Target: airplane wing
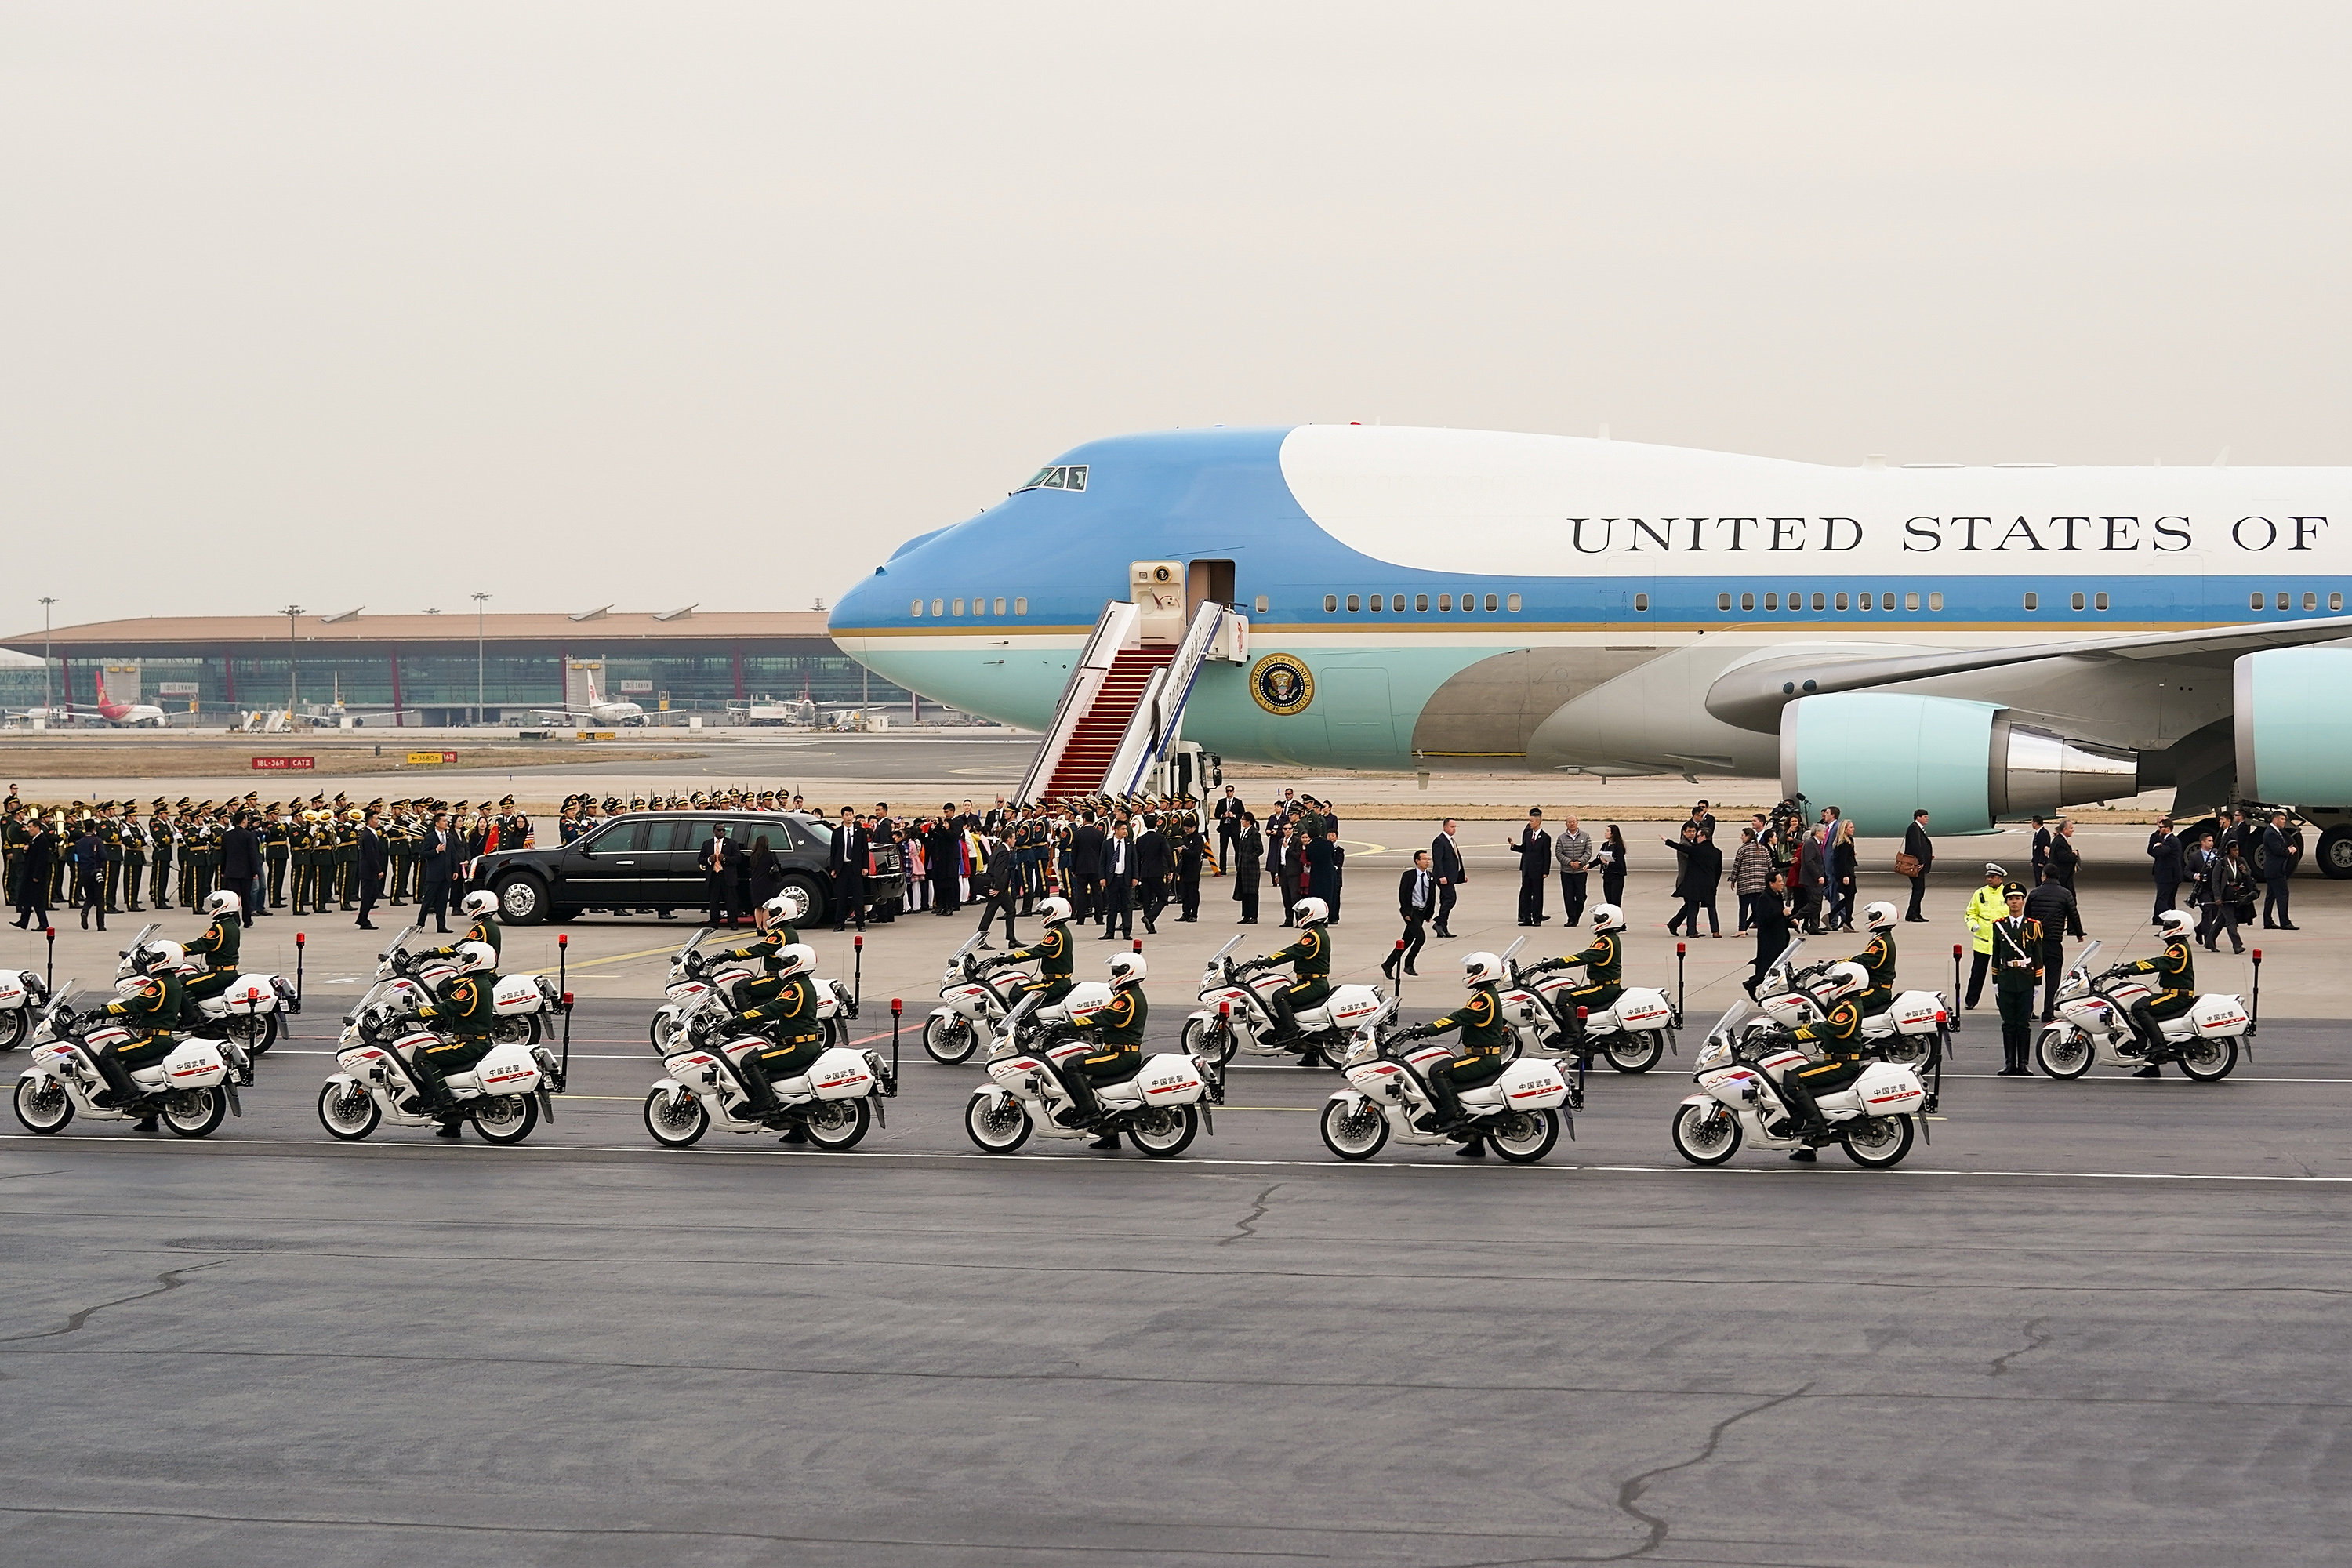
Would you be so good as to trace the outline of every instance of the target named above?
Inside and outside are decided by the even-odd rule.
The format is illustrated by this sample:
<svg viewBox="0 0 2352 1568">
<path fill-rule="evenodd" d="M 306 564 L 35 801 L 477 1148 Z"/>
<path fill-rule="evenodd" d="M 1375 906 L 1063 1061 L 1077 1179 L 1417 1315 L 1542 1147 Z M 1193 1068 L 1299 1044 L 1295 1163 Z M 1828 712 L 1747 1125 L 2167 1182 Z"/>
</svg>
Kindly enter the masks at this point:
<svg viewBox="0 0 2352 1568">
<path fill-rule="evenodd" d="M 1800 697 L 1857 690 L 1943 676 L 2061 658 L 2090 661 L 2162 660 L 2225 669 L 2240 656 L 2260 650 L 2352 639 L 2352 616 L 2330 616 L 2269 625 L 2230 626 L 2076 641 L 1934 651 L 1900 657 L 1874 654 L 1845 659 L 1819 646 L 1791 656 L 1760 659 L 1728 670 L 1711 684 L 1704 701 L 1707 711 L 1725 723 L 1767 734 L 1779 730 L 1782 707 Z"/>
</svg>

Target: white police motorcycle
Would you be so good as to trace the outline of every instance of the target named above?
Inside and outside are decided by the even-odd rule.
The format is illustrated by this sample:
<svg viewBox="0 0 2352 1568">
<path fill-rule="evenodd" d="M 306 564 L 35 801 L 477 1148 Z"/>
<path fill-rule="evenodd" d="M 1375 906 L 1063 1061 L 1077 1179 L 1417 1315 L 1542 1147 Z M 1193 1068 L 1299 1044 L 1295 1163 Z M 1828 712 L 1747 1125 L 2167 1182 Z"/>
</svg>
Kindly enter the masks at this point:
<svg viewBox="0 0 2352 1568">
<path fill-rule="evenodd" d="M 1507 981 L 1500 994 L 1504 1015 L 1517 1037 L 1518 1055 L 1547 1059 L 1603 1058 L 1618 1073 L 1637 1074 L 1650 1071 L 1674 1045 L 1682 1015 L 1663 991 L 1645 987 L 1624 986 L 1612 1005 L 1576 1018 L 1577 1005 L 1570 995 L 1582 976 L 1581 966 L 1553 961 L 1522 967 L 1515 957 L 1526 939 L 1520 938 L 1501 956 Z"/>
<path fill-rule="evenodd" d="M 410 1129 L 440 1126 L 415 1063 L 416 1052 L 443 1042 L 444 1037 L 424 1026 L 400 999 L 386 999 L 360 1007 L 338 1041 L 337 1069 L 327 1078 L 318 1100 L 318 1113 L 324 1131 L 339 1141 L 364 1140 L 384 1121 Z M 543 1118 L 552 1121 L 551 1094 L 564 1091 L 565 1073 L 553 1050 L 508 1040 L 493 1045 L 471 1069 L 446 1074 L 443 1081 L 460 1116 L 486 1142 L 502 1146 L 522 1142 Z"/>
<path fill-rule="evenodd" d="M 698 1012 L 686 1026 L 679 1048 L 665 1059 L 665 1077 L 651 1085 L 643 1111 L 648 1133 L 664 1148 L 689 1148 L 715 1125 L 733 1134 L 797 1131 L 819 1150 L 845 1151 L 859 1142 L 872 1125 L 885 1121 L 880 1099 L 897 1095 L 896 1070 L 873 1051 L 842 1047 L 828 1047 L 801 1074 L 771 1084 L 774 1104 L 763 1111 L 754 1110 L 747 1075 L 761 1070 L 747 1059 L 755 1051 L 773 1047 L 774 1040 L 754 1031 L 729 1031 L 724 1015 Z"/>
<path fill-rule="evenodd" d="M 0 1052 L 13 1050 L 23 1044 L 51 996 L 42 974 L 30 970 L 0 969 Z"/>
<path fill-rule="evenodd" d="M 1734 1023 L 1749 1005 L 1744 1000 L 1732 1005 L 1710 1032 L 1693 1075 L 1698 1090 L 1677 1106 L 1669 1127 L 1673 1144 L 1683 1159 L 1701 1166 L 1721 1165 L 1747 1143 L 1810 1159 L 1812 1149 L 1839 1143 L 1855 1164 L 1874 1170 L 1891 1169 L 1907 1156 L 1934 1103 L 1930 1091 L 1910 1066 L 1883 1061 L 1869 1062 L 1852 1083 L 1841 1089 L 1814 1097 L 1823 1125 L 1808 1131 L 1781 1088 L 1785 1076 L 1813 1060 L 1778 1024 L 1746 1029 Z"/>
<path fill-rule="evenodd" d="M 974 1145 L 987 1153 L 1010 1154 L 1023 1146 L 1034 1132 L 1049 1139 L 1098 1141 L 1123 1135 L 1137 1151 L 1154 1158 L 1171 1158 L 1181 1153 L 1203 1129 L 1213 1133 L 1211 1107 L 1223 1101 L 1223 1079 L 1217 1064 L 1198 1053 L 1181 1052 L 1148 1054 L 1133 1078 L 1090 1086 L 1101 1114 L 1078 1125 L 1065 1124 L 1060 1116 L 1076 1105 L 1063 1079 L 1068 1064 L 1097 1050 L 1094 1043 L 1076 1031 L 1113 999 L 1111 985 L 1091 981 L 1076 985 L 1066 1000 L 1066 1023 L 1045 1026 L 1029 1016 L 1034 996 L 1014 1006 L 993 1042 L 985 1065 L 989 1079 L 968 1101 L 964 1124 Z"/>
<path fill-rule="evenodd" d="M 79 1114 L 99 1121 L 158 1121 L 174 1134 L 191 1139 L 208 1136 L 231 1114 L 242 1115 L 236 1094 L 237 1079 L 250 1083 L 250 1060 L 231 1042 L 193 1038 L 184 1040 L 158 1062 L 129 1071 L 141 1095 L 124 1104 L 99 1105 L 96 1100 L 109 1088 L 97 1065 L 98 1054 L 131 1037 L 134 1031 L 99 1013 L 77 1015 L 68 1004 L 75 984 L 68 980 L 42 1012 L 32 1033 L 31 1060 L 15 1088 L 14 1110 L 20 1123 L 30 1132 L 47 1136 L 63 1131 Z"/>
<path fill-rule="evenodd" d="M 2154 996 L 2158 988 L 2151 976 L 2115 968 L 2094 973 L 2091 965 L 2102 944 L 2095 941 L 2084 948 L 2058 994 L 2053 1022 L 2042 1026 L 2035 1042 L 2035 1058 L 2043 1072 L 2054 1079 L 2079 1079 L 2094 1065 L 2114 1065 L 2143 1069 L 2172 1061 L 2194 1082 L 2215 1083 L 2231 1075 L 2242 1049 L 2249 1055 L 2255 1025 L 2243 1000 L 2231 994 L 2200 994 L 2187 1014 L 2158 1022 L 2164 1045 L 2153 1054 L 2145 1048 L 2130 1017 L 2133 1005 Z"/>
<path fill-rule="evenodd" d="M 1930 989 L 1896 992 L 1889 1006 L 1864 1016 L 1860 1041 L 1864 1056 L 1910 1068 L 1916 1073 L 1937 1073 L 1948 1051 L 1952 1005 L 1943 994 Z M 1790 1029 L 1820 1020 L 1827 1013 L 1826 994 L 1830 972 L 1843 960 L 1831 957 L 1800 968 L 1794 963 L 1805 939 L 1793 938 L 1757 987 L 1754 998 L 1760 1016 L 1747 1021 L 1750 1031 L 1773 1026 Z M 1885 910 L 1892 915 L 1894 906 L 1880 904 L 1869 908 Z"/>
<path fill-rule="evenodd" d="M 245 1057 L 257 1058 L 271 1047 L 282 1033 L 281 1014 L 290 1015 L 300 1010 L 297 988 L 281 975 L 261 972 L 238 972 L 222 992 L 195 999 L 196 1021 L 189 1032 L 194 1036 L 232 1043 Z M 133 936 L 129 946 L 118 952 L 117 986 L 135 974 L 136 956 L 160 928 L 159 922 L 149 922 Z M 207 973 L 195 959 L 184 958 L 176 968 L 183 984 Z"/>
<path fill-rule="evenodd" d="M 1297 1057 L 1301 1065 L 1311 1065 L 1318 1057 L 1335 1068 L 1342 1066 L 1351 1051 L 1355 1033 L 1381 1013 L 1385 999 L 1378 986 L 1351 984 L 1335 985 L 1321 1005 L 1296 1011 L 1297 1036 L 1276 1042 L 1277 1016 L 1270 997 L 1291 983 L 1280 971 L 1236 962 L 1227 956 L 1243 937 L 1236 935 L 1210 958 L 1201 979 L 1198 998 L 1202 1006 L 1187 1016 L 1180 1041 L 1185 1052 L 1224 1065 L 1239 1053 L 1270 1057 Z"/>
<path fill-rule="evenodd" d="M 745 1010 L 737 994 L 740 985 L 765 973 L 759 963 L 732 959 L 713 960 L 697 950 L 717 929 L 706 927 L 694 933 L 673 955 L 665 988 L 665 1000 L 649 1022 L 649 1038 L 656 1053 L 666 1058 L 684 1045 L 688 1024 L 698 1016 L 721 1016 Z M 846 1020 L 856 1016 L 856 1002 L 834 980 L 812 976 L 818 1002 L 818 1015 L 828 1046 L 840 1047 L 846 1038 Z M 787 889 L 787 895 L 797 895 L 797 889 Z"/>
<path fill-rule="evenodd" d="M 1454 1058 L 1456 1047 L 1444 1039 L 1424 1040 L 1412 1028 L 1390 1037 L 1396 1003 L 1391 999 L 1356 1031 L 1341 1068 L 1348 1085 L 1328 1099 L 1320 1118 L 1321 1136 L 1330 1152 L 1347 1161 L 1368 1161 L 1391 1140 L 1421 1148 L 1482 1142 L 1505 1161 L 1519 1164 L 1541 1161 L 1555 1146 L 1564 1125 L 1573 1137 L 1573 1111 L 1582 1106 L 1581 1083 L 1570 1083 L 1553 1060 L 1522 1057 L 1507 1063 L 1493 1084 L 1455 1090 L 1463 1120 L 1450 1126 L 1423 1126 L 1437 1113 L 1427 1076 Z M 1472 954 L 1467 964 L 1486 959 L 1500 971 L 1503 961 L 1486 954 Z"/>
<path fill-rule="evenodd" d="M 459 968 L 452 956 L 432 949 L 408 950 L 409 941 L 422 933 L 422 925 L 412 925 L 396 933 L 387 949 L 380 952 L 369 990 L 342 1016 L 346 1028 L 370 1008 L 389 1007 L 399 1016 L 412 1016 L 436 993 L 441 984 L 456 976 Z M 562 994 L 545 975 L 501 975 L 492 991 L 498 1021 L 491 1037 L 499 1044 L 539 1045 L 543 1037 L 552 1037 L 562 1010 Z"/>
<path fill-rule="evenodd" d="M 1003 960 L 982 959 L 976 951 L 985 936 L 976 932 L 950 955 L 941 979 L 940 1004 L 926 1019 L 922 1042 L 927 1056 L 943 1065 L 957 1065 L 968 1059 L 983 1041 L 992 1038 L 998 1026 L 1022 1000 L 1024 988 L 1034 982 L 1033 974 L 1006 966 Z M 1033 1020 L 1043 1026 L 1068 1022 L 1066 1008 L 1058 1004 L 1032 1009 Z"/>
</svg>

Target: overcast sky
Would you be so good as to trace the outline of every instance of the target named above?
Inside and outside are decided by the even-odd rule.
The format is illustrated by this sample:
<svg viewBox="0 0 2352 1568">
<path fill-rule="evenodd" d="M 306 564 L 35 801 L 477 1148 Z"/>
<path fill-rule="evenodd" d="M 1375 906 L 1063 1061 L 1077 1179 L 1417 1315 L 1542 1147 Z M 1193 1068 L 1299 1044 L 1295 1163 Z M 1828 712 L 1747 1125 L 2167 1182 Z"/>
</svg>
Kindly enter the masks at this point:
<svg viewBox="0 0 2352 1568">
<path fill-rule="evenodd" d="M 2327 5 L 1908 5 L 1279 4 L 1087 5 L 133 4 L 0 2 L 0 632 L 39 624 L 36 595 L 58 594 L 59 623 L 162 612 L 457 608 L 485 586 L 498 609 L 804 607 L 866 573 L 902 538 L 972 514 L 1056 451 L 1097 436 L 1178 425 L 1362 420 L 1591 434 L 1807 458 L 2137 463 L 2352 462 L 2346 378 L 2352 357 L 2352 6 Z"/>
</svg>

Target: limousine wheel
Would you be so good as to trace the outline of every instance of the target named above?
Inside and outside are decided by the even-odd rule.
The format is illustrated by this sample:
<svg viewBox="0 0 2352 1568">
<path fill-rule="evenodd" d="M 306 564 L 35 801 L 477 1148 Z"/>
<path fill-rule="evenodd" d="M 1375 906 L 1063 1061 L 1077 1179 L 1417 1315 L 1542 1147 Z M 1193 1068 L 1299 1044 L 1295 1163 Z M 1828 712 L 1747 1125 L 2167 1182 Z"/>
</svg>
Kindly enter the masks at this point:
<svg viewBox="0 0 2352 1568">
<path fill-rule="evenodd" d="M 510 878 L 497 887 L 500 917 L 508 924 L 538 923 L 549 919 L 550 900 L 545 884 L 535 876 L 524 874 Z"/>
</svg>

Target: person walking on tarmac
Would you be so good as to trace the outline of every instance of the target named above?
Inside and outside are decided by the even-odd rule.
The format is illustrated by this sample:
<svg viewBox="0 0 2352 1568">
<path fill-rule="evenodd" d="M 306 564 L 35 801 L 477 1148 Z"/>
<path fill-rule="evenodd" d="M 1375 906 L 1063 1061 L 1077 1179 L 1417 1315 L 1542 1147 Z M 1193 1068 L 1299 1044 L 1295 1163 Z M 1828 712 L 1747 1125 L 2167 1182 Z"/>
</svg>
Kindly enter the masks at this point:
<svg viewBox="0 0 2352 1568">
<path fill-rule="evenodd" d="M 777 983 L 774 994 L 740 1016 L 743 1025 L 769 1035 L 772 1044 L 748 1051 L 738 1061 L 738 1072 L 749 1097 L 751 1118 L 763 1119 L 780 1108 L 772 1085 L 775 1081 L 804 1074 L 824 1052 L 824 1032 L 817 1016 L 819 1003 L 811 978 L 816 959 L 814 949 L 805 943 L 791 943 L 777 951 L 772 978 Z M 780 1141 L 790 1145 L 806 1142 L 806 1133 L 796 1125 L 787 1130 Z"/>
<path fill-rule="evenodd" d="M 460 913 L 468 922 L 467 929 L 455 942 L 435 949 L 425 950 L 425 955 L 456 957 L 467 943 L 483 943 L 491 950 L 493 965 L 502 959 L 502 931 L 494 917 L 498 905 L 497 895 L 486 889 L 478 889 L 466 895 L 460 904 Z"/>
<path fill-rule="evenodd" d="M 1502 1017 L 1497 986 L 1506 973 L 1501 958 L 1481 951 L 1465 958 L 1465 981 L 1470 990 L 1463 1004 L 1445 1016 L 1404 1032 L 1403 1040 L 1433 1037 L 1459 1029 L 1462 1053 L 1451 1061 L 1433 1067 L 1424 1077 L 1433 1110 L 1414 1123 L 1421 1131 L 1446 1131 L 1462 1121 L 1460 1091 L 1493 1083 L 1503 1071 L 1512 1032 Z M 1484 1139 L 1470 1135 L 1455 1152 L 1458 1158 L 1484 1157 Z"/>
<path fill-rule="evenodd" d="M 1531 966 L 1530 973 L 1542 973 L 1574 967 L 1584 969 L 1585 984 L 1563 993 L 1557 1001 L 1555 1016 L 1561 1029 L 1580 1042 L 1580 1027 L 1576 1021 L 1578 1013 L 1596 1014 L 1612 1006 L 1622 993 L 1622 935 L 1626 923 L 1622 909 L 1612 903 L 1595 905 L 1592 915 L 1593 942 L 1581 951 Z"/>
<path fill-rule="evenodd" d="M 94 1016 L 121 1018 L 133 1032 L 129 1037 L 90 1054 L 109 1089 L 97 1102 L 111 1107 L 127 1106 L 142 1096 L 131 1072 L 163 1059 L 174 1044 L 173 1029 L 183 1006 L 182 984 L 176 970 L 185 955 L 180 944 L 156 940 L 144 944 L 132 956 L 133 978 Z M 155 1131 L 158 1122 L 151 1114 L 135 1122 L 136 1131 Z"/>
<path fill-rule="evenodd" d="M 1997 1076 L 2028 1076 L 2034 996 L 2041 979 L 2043 952 L 2042 923 L 2026 915 L 2027 895 L 2023 888 L 2012 880 L 2004 889 L 2008 913 L 1993 926 L 1991 958 L 1997 1002 L 2001 1018 L 2004 1065 Z"/>
<path fill-rule="evenodd" d="M 411 1063 L 424 1089 L 426 1110 L 441 1121 L 436 1136 L 456 1140 L 462 1132 L 457 1105 L 445 1080 L 449 1074 L 469 1070 L 491 1049 L 498 1020 L 493 999 L 497 980 L 495 950 L 486 942 L 469 941 L 457 944 L 457 973 L 441 985 L 437 995 L 419 1008 L 418 1017 L 436 1026 L 436 1033 L 444 1037 L 434 1045 L 417 1049 Z"/>
<path fill-rule="evenodd" d="M 1037 978 L 1024 987 L 1024 994 L 1035 996 L 1040 1008 L 1059 1004 L 1074 987 L 1070 922 L 1073 917 L 1070 903 L 1060 897 L 1048 897 L 1036 905 L 1035 911 L 1045 924 L 1040 939 L 1029 946 L 1017 948 L 989 962 L 989 968 L 1034 962 L 1038 965 Z"/>
<path fill-rule="evenodd" d="M 198 1002 L 224 992 L 237 974 L 242 928 L 241 901 L 237 893 L 223 889 L 204 896 L 201 910 L 212 919 L 207 930 L 184 945 L 184 953 L 205 959 L 205 972 L 186 980 L 182 985 L 183 1026 L 193 1028 L 200 1018 Z"/>
<path fill-rule="evenodd" d="M 1133 1077 L 1142 1067 L 1141 1047 L 1150 1007 L 1141 987 L 1148 970 L 1140 953 L 1115 953 L 1107 963 L 1112 986 L 1110 998 L 1099 1007 L 1072 1020 L 1081 1032 L 1091 1036 L 1097 1048 L 1087 1055 L 1068 1058 L 1059 1065 L 1060 1076 L 1073 1103 L 1055 1118 L 1066 1126 L 1082 1127 L 1099 1119 L 1104 1111 L 1095 1086 Z M 1114 1152 L 1120 1146 L 1116 1131 L 1105 1131 L 1088 1147 Z"/>
<path fill-rule="evenodd" d="M 2162 1047 L 2161 1021 L 2186 1014 L 2197 1001 L 2190 937 L 2194 922 L 2185 911 L 2171 910 L 2156 921 L 2165 945 L 2162 952 L 2124 966 L 2123 973 L 2149 974 L 2160 978 L 2164 988 L 2152 996 L 2134 1003 L 2129 1014 L 2143 1051 L 2154 1053 Z M 2160 1066 L 2152 1060 L 2131 1076 L 2141 1078 L 2160 1078 Z"/>
<path fill-rule="evenodd" d="M 1859 1047 L 1863 1013 L 1856 997 L 1869 984 L 1869 973 L 1859 964 L 1849 961 L 1831 966 L 1828 1010 L 1821 1019 L 1801 1026 L 1790 1033 L 1792 1043 L 1819 1051 L 1826 1059 L 1786 1071 L 1780 1086 L 1801 1135 L 1817 1135 L 1826 1131 L 1827 1121 L 1818 1108 L 1818 1097 L 1847 1087 L 1863 1070 Z M 1810 1146 L 1793 1151 L 1789 1158 L 1797 1163 L 1815 1163 L 1816 1152 Z"/>
<path fill-rule="evenodd" d="M 1868 978 L 1857 999 L 1865 1018 L 1891 1008 L 1895 989 L 1896 945 L 1892 928 L 1900 918 L 1894 903 L 1881 900 L 1864 908 L 1864 926 L 1871 934 L 1871 942 L 1850 961 L 1861 966 Z"/>
<path fill-rule="evenodd" d="M 1294 983 L 1271 994 L 1269 1000 L 1276 1016 L 1276 1033 L 1270 1044 L 1286 1045 L 1298 1040 L 1297 1012 L 1319 1004 L 1329 995 L 1330 946 L 1328 930 L 1328 909 L 1322 900 L 1310 897 L 1298 900 L 1290 911 L 1299 929 L 1298 940 L 1279 952 L 1255 959 L 1251 967 L 1272 967 L 1287 963 L 1293 966 Z M 1300 1066 L 1315 1066 L 1318 1053 L 1307 1048 L 1300 1056 Z"/>
</svg>

